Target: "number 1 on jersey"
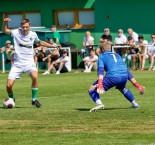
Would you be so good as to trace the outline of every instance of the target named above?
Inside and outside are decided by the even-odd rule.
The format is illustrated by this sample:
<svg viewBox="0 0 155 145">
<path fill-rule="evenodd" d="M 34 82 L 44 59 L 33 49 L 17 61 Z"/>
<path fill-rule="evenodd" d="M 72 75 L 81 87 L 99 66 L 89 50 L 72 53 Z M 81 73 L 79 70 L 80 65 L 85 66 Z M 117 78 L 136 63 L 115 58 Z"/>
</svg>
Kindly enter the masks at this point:
<svg viewBox="0 0 155 145">
<path fill-rule="evenodd" d="M 115 62 L 117 62 L 116 56 L 114 54 L 110 54 L 112 55 Z"/>
</svg>

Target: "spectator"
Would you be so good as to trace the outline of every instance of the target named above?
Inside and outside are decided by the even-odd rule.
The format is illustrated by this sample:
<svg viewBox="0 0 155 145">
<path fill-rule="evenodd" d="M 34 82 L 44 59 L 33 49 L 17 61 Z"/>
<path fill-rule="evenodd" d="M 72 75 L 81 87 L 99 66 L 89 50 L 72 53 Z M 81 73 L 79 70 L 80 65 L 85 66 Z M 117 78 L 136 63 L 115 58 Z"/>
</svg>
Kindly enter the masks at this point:
<svg viewBox="0 0 155 145">
<path fill-rule="evenodd" d="M 131 68 L 131 60 L 133 60 L 133 66 L 135 70 L 136 60 L 138 57 L 139 59 L 139 55 L 137 54 L 138 50 L 139 49 L 135 48 L 135 42 L 134 42 L 132 37 L 130 36 L 128 36 L 127 43 L 130 47 L 131 48 L 128 48 L 127 52 L 128 54 L 126 60 L 127 58 L 127 65 L 130 70 Z"/>
<path fill-rule="evenodd" d="M 105 28 L 104 31 L 104 33 L 99 40 L 100 43 L 102 43 L 106 41 L 108 41 L 112 42 L 112 36 L 110 34 L 110 29 L 109 28 Z"/>
<path fill-rule="evenodd" d="M 118 29 L 118 35 L 115 39 L 114 41 L 114 45 L 119 45 L 126 44 L 127 40 L 126 36 L 123 34 L 123 30 L 122 29 Z M 116 54 L 117 52 L 121 57 L 123 53 L 124 54 L 126 51 L 126 49 L 124 48 L 116 48 L 115 50 Z"/>
<path fill-rule="evenodd" d="M 46 56 L 45 51 L 43 46 L 39 46 L 36 44 L 34 44 L 34 61 L 36 65 L 37 66 L 38 66 L 38 62 L 42 62 L 44 57 Z"/>
<path fill-rule="evenodd" d="M 43 72 L 44 75 L 49 74 L 50 74 L 51 69 L 52 71 L 53 72 L 56 74 L 59 74 L 63 72 L 67 72 L 71 71 L 71 66 L 70 59 L 67 55 L 67 51 L 65 50 L 62 51 L 62 56 L 56 60 L 52 62 L 48 70 L 48 72 L 47 70 L 44 74 Z"/>
<path fill-rule="evenodd" d="M 58 31 L 57 30 L 55 25 L 52 25 L 51 32 L 53 32 L 53 38 L 52 39 L 54 40 L 54 44 L 55 43 L 59 45 L 60 45 L 60 35 Z"/>
<path fill-rule="evenodd" d="M 14 56 L 14 48 L 12 44 L 11 46 L 11 41 L 9 40 L 7 40 L 5 44 L 5 46 L 0 49 L 0 52 L 2 52 L 6 51 L 7 59 L 5 61 L 6 64 L 10 62 L 11 64 L 11 66 L 14 62 L 13 58 Z"/>
<path fill-rule="evenodd" d="M 90 52 L 90 56 L 85 57 L 83 60 L 85 67 L 85 68 L 84 72 L 88 72 L 87 73 L 91 72 L 92 68 L 93 70 L 97 70 L 97 64 L 98 56 L 96 55 L 95 54 L 94 50 L 91 50 Z"/>
<path fill-rule="evenodd" d="M 110 34 L 110 29 L 109 28 L 105 28 L 104 31 L 104 33 L 99 40 L 100 43 L 105 43 L 103 42 L 108 41 L 112 43 L 112 36 Z M 96 51 L 96 53 L 99 57 L 100 53 L 100 48 L 97 48 Z"/>
<path fill-rule="evenodd" d="M 152 34 L 151 36 L 152 40 L 153 41 L 149 42 L 149 46 L 151 47 L 148 47 L 148 52 L 149 50 L 148 56 L 149 54 L 149 59 L 151 59 L 151 63 L 149 69 L 150 72 L 153 68 L 154 71 L 153 67 L 154 67 L 155 51 L 155 34 Z"/>
<path fill-rule="evenodd" d="M 48 41 L 48 43 L 54 45 L 52 46 L 57 46 L 57 48 L 53 48 L 53 50 L 47 50 L 45 54 L 46 54 L 46 57 L 45 57 L 41 60 L 46 61 L 47 59 L 48 69 L 50 66 L 52 61 L 53 61 L 57 60 L 60 55 L 59 53 L 60 45 L 58 45 L 55 43 L 54 43 L 53 39 L 48 39 L 47 43 Z"/>
<path fill-rule="evenodd" d="M 83 39 L 83 49 L 81 49 L 81 55 L 80 56 L 82 60 L 83 57 L 83 55 L 85 52 L 88 57 L 90 53 L 90 49 L 94 48 L 92 46 L 90 46 L 94 44 L 94 38 L 92 37 L 90 32 L 88 31 L 86 31 L 85 36 Z"/>
<path fill-rule="evenodd" d="M 134 29 L 128 28 L 127 32 L 128 30 L 128 36 L 131 36 L 133 38 L 134 42 L 137 42 L 138 40 L 138 34 L 137 33 L 132 30 Z"/>
<path fill-rule="evenodd" d="M 139 70 L 142 70 L 140 71 L 144 70 L 145 62 L 146 61 L 147 49 L 146 45 L 148 45 L 148 42 L 145 40 L 144 39 L 143 35 L 139 35 L 138 37 L 138 41 L 136 43 L 136 48 L 138 48 L 139 52 L 139 64 L 140 62 L 139 66 Z"/>
</svg>

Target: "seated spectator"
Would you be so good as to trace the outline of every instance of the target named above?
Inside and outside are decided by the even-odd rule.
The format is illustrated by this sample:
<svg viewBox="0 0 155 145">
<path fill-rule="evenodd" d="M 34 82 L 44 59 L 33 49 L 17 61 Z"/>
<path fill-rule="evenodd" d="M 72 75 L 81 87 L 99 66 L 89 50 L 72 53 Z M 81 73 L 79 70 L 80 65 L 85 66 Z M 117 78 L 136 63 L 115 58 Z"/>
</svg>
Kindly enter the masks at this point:
<svg viewBox="0 0 155 145">
<path fill-rule="evenodd" d="M 154 66 L 155 52 L 155 34 L 152 34 L 151 36 L 152 40 L 153 41 L 149 42 L 149 46 L 151 47 L 148 47 L 148 51 L 149 53 L 148 52 L 148 57 L 151 61 L 150 68 L 149 66 L 149 71 L 151 71 L 152 70 Z"/>
<path fill-rule="evenodd" d="M 83 58 L 83 54 L 86 53 L 87 56 L 89 56 L 90 50 L 94 47 L 90 46 L 94 44 L 94 38 L 92 37 L 90 32 L 88 31 L 86 31 L 85 35 L 86 35 L 83 39 L 83 47 L 85 48 L 81 49 L 81 55 L 80 53 L 81 60 Z"/>
<path fill-rule="evenodd" d="M 38 62 L 42 62 L 44 57 L 46 57 L 45 51 L 43 46 L 40 46 L 34 45 L 34 61 L 36 65 L 37 66 L 38 66 Z"/>
<path fill-rule="evenodd" d="M 53 50 L 46 50 L 45 55 L 46 53 L 46 57 L 45 57 L 41 60 L 46 61 L 47 61 L 48 67 L 49 68 L 51 64 L 51 62 L 57 60 L 58 59 L 60 55 L 59 51 L 60 47 L 60 45 L 58 45 L 55 43 L 54 43 L 53 39 L 48 39 L 48 41 L 47 42 L 55 46 L 57 46 L 57 48 L 53 48 Z M 43 50 L 44 52 L 46 48 L 44 48 Z"/>
<path fill-rule="evenodd" d="M 7 59 L 5 61 L 6 64 L 10 62 L 11 64 L 11 66 L 14 62 L 13 58 L 14 56 L 14 48 L 12 44 L 11 46 L 11 41 L 9 40 L 7 40 L 5 44 L 5 46 L 0 49 L 0 52 L 2 52 L 6 51 Z"/>
<path fill-rule="evenodd" d="M 132 30 L 134 29 L 128 28 L 127 33 L 128 31 L 128 36 L 131 36 L 134 42 L 137 42 L 138 40 L 138 34 L 137 33 Z"/>
<path fill-rule="evenodd" d="M 138 48 L 139 52 L 139 70 L 142 70 L 140 71 L 144 70 L 145 63 L 147 56 L 147 47 L 146 46 L 148 45 L 148 41 L 144 40 L 144 37 L 141 35 L 138 36 L 138 41 L 136 43 L 136 48 Z"/>
<path fill-rule="evenodd" d="M 90 52 L 90 56 L 85 57 L 83 60 L 85 67 L 85 68 L 84 72 L 88 72 L 87 73 L 91 72 L 91 70 L 97 70 L 97 64 L 98 56 L 96 55 L 95 54 L 94 50 L 91 50 Z"/>
<path fill-rule="evenodd" d="M 137 55 L 138 50 L 139 49 L 135 48 L 135 42 L 134 42 L 132 37 L 130 36 L 128 36 L 127 43 L 129 46 L 130 44 L 130 48 L 127 49 L 127 55 L 128 53 L 126 60 L 127 58 L 127 65 L 130 70 L 131 68 L 131 59 L 133 62 L 133 67 L 135 70 L 136 63 L 136 59 L 140 58 L 139 57 L 138 53 Z"/>
<path fill-rule="evenodd" d="M 104 31 L 104 33 L 99 40 L 100 43 L 105 43 L 103 42 L 108 41 L 112 43 L 112 36 L 110 34 L 110 29 L 109 28 L 105 28 Z M 96 51 L 96 53 L 99 57 L 100 53 L 100 48 L 97 48 Z"/>
<path fill-rule="evenodd" d="M 121 29 L 118 30 L 118 35 L 115 39 L 114 41 L 114 45 L 119 45 L 126 44 L 127 40 L 126 36 L 123 34 L 123 30 Z M 122 56 L 122 54 L 126 52 L 126 48 L 116 48 L 115 51 L 117 53 L 121 56 Z"/>
<path fill-rule="evenodd" d="M 49 68 L 48 67 L 48 71 L 46 71 L 42 74 L 45 74 L 43 75 L 50 74 L 51 71 L 56 74 L 61 74 L 59 73 L 67 72 L 71 71 L 71 66 L 70 59 L 67 55 L 67 50 L 63 50 L 62 52 L 62 56 L 56 60 L 52 62 Z"/>
</svg>

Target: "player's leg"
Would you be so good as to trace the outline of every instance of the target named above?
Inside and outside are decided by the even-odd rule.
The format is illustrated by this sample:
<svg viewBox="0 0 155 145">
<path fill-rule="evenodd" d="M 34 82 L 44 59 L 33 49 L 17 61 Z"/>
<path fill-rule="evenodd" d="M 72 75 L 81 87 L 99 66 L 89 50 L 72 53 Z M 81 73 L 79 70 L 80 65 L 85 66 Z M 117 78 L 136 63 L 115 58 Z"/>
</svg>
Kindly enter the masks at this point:
<svg viewBox="0 0 155 145">
<path fill-rule="evenodd" d="M 134 77 L 131 73 L 132 72 L 128 71 L 128 80 L 140 91 L 138 92 L 142 95 L 143 93 L 144 95 L 145 87 L 141 86 Z"/>
<path fill-rule="evenodd" d="M 30 76 L 32 80 L 32 87 L 31 85 L 32 89 L 32 105 L 34 105 L 38 108 L 42 106 L 41 105 L 37 99 L 38 93 L 38 75 L 37 71 L 32 71 L 30 75 Z"/>
<path fill-rule="evenodd" d="M 35 65 L 36 64 L 31 64 L 27 65 L 24 69 L 24 73 L 25 72 L 31 77 L 32 81 L 31 89 L 32 91 L 32 105 L 34 105 L 38 108 L 42 106 L 41 105 L 39 101 L 37 100 L 38 92 L 38 74 L 37 69 Z"/>
<path fill-rule="evenodd" d="M 97 94 L 96 86 L 98 81 L 97 80 L 94 84 L 89 87 L 89 94 L 91 98 L 96 104 L 96 106 L 90 110 L 88 111 L 90 112 L 94 112 L 100 109 L 104 109 L 104 106 L 102 102 L 98 93 Z"/>
<path fill-rule="evenodd" d="M 6 88 L 9 98 L 13 98 L 11 99 L 15 100 L 14 95 L 13 88 L 12 88 L 15 81 L 16 80 L 8 79 L 6 84 Z"/>
<path fill-rule="evenodd" d="M 132 103 L 132 108 L 139 108 L 140 107 L 137 102 L 136 102 L 134 97 L 130 90 L 126 88 L 122 89 L 118 89 L 124 96 L 126 99 Z"/>
<path fill-rule="evenodd" d="M 13 88 L 14 83 L 16 79 L 16 78 L 20 78 L 23 70 L 22 71 L 22 67 L 16 66 L 14 63 L 11 68 L 10 72 L 8 76 L 8 79 L 6 85 L 6 89 L 9 97 L 13 99 L 15 101 L 14 93 Z"/>
<path fill-rule="evenodd" d="M 104 109 L 104 106 L 102 102 L 98 93 L 97 94 L 97 89 L 96 89 L 98 82 L 98 80 L 92 84 L 89 89 L 89 94 L 92 99 L 96 104 L 96 107 L 93 108 L 89 111 L 91 112 L 95 111 L 99 109 Z M 108 77 L 104 77 L 103 86 L 104 86 L 104 90 L 106 91 L 115 86 L 115 82 L 114 84 L 112 79 Z"/>
<path fill-rule="evenodd" d="M 127 78 L 126 77 L 122 77 L 120 78 L 121 80 L 119 84 L 117 84 L 116 89 L 117 89 L 123 94 L 126 99 L 132 103 L 132 107 L 135 108 L 139 108 L 139 105 L 137 104 L 133 95 L 130 91 L 130 90 L 125 87 L 126 86 Z"/>
</svg>

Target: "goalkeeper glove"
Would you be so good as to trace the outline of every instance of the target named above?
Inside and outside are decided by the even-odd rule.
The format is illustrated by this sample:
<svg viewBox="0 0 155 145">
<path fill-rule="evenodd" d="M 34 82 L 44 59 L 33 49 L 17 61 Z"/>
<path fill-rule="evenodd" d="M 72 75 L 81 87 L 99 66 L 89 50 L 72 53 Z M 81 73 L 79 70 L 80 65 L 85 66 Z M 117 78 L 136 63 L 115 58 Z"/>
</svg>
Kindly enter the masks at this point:
<svg viewBox="0 0 155 145">
<path fill-rule="evenodd" d="M 97 90 L 98 95 L 99 94 L 103 94 L 105 92 L 102 82 L 103 84 L 103 79 L 98 79 Z"/>
</svg>

